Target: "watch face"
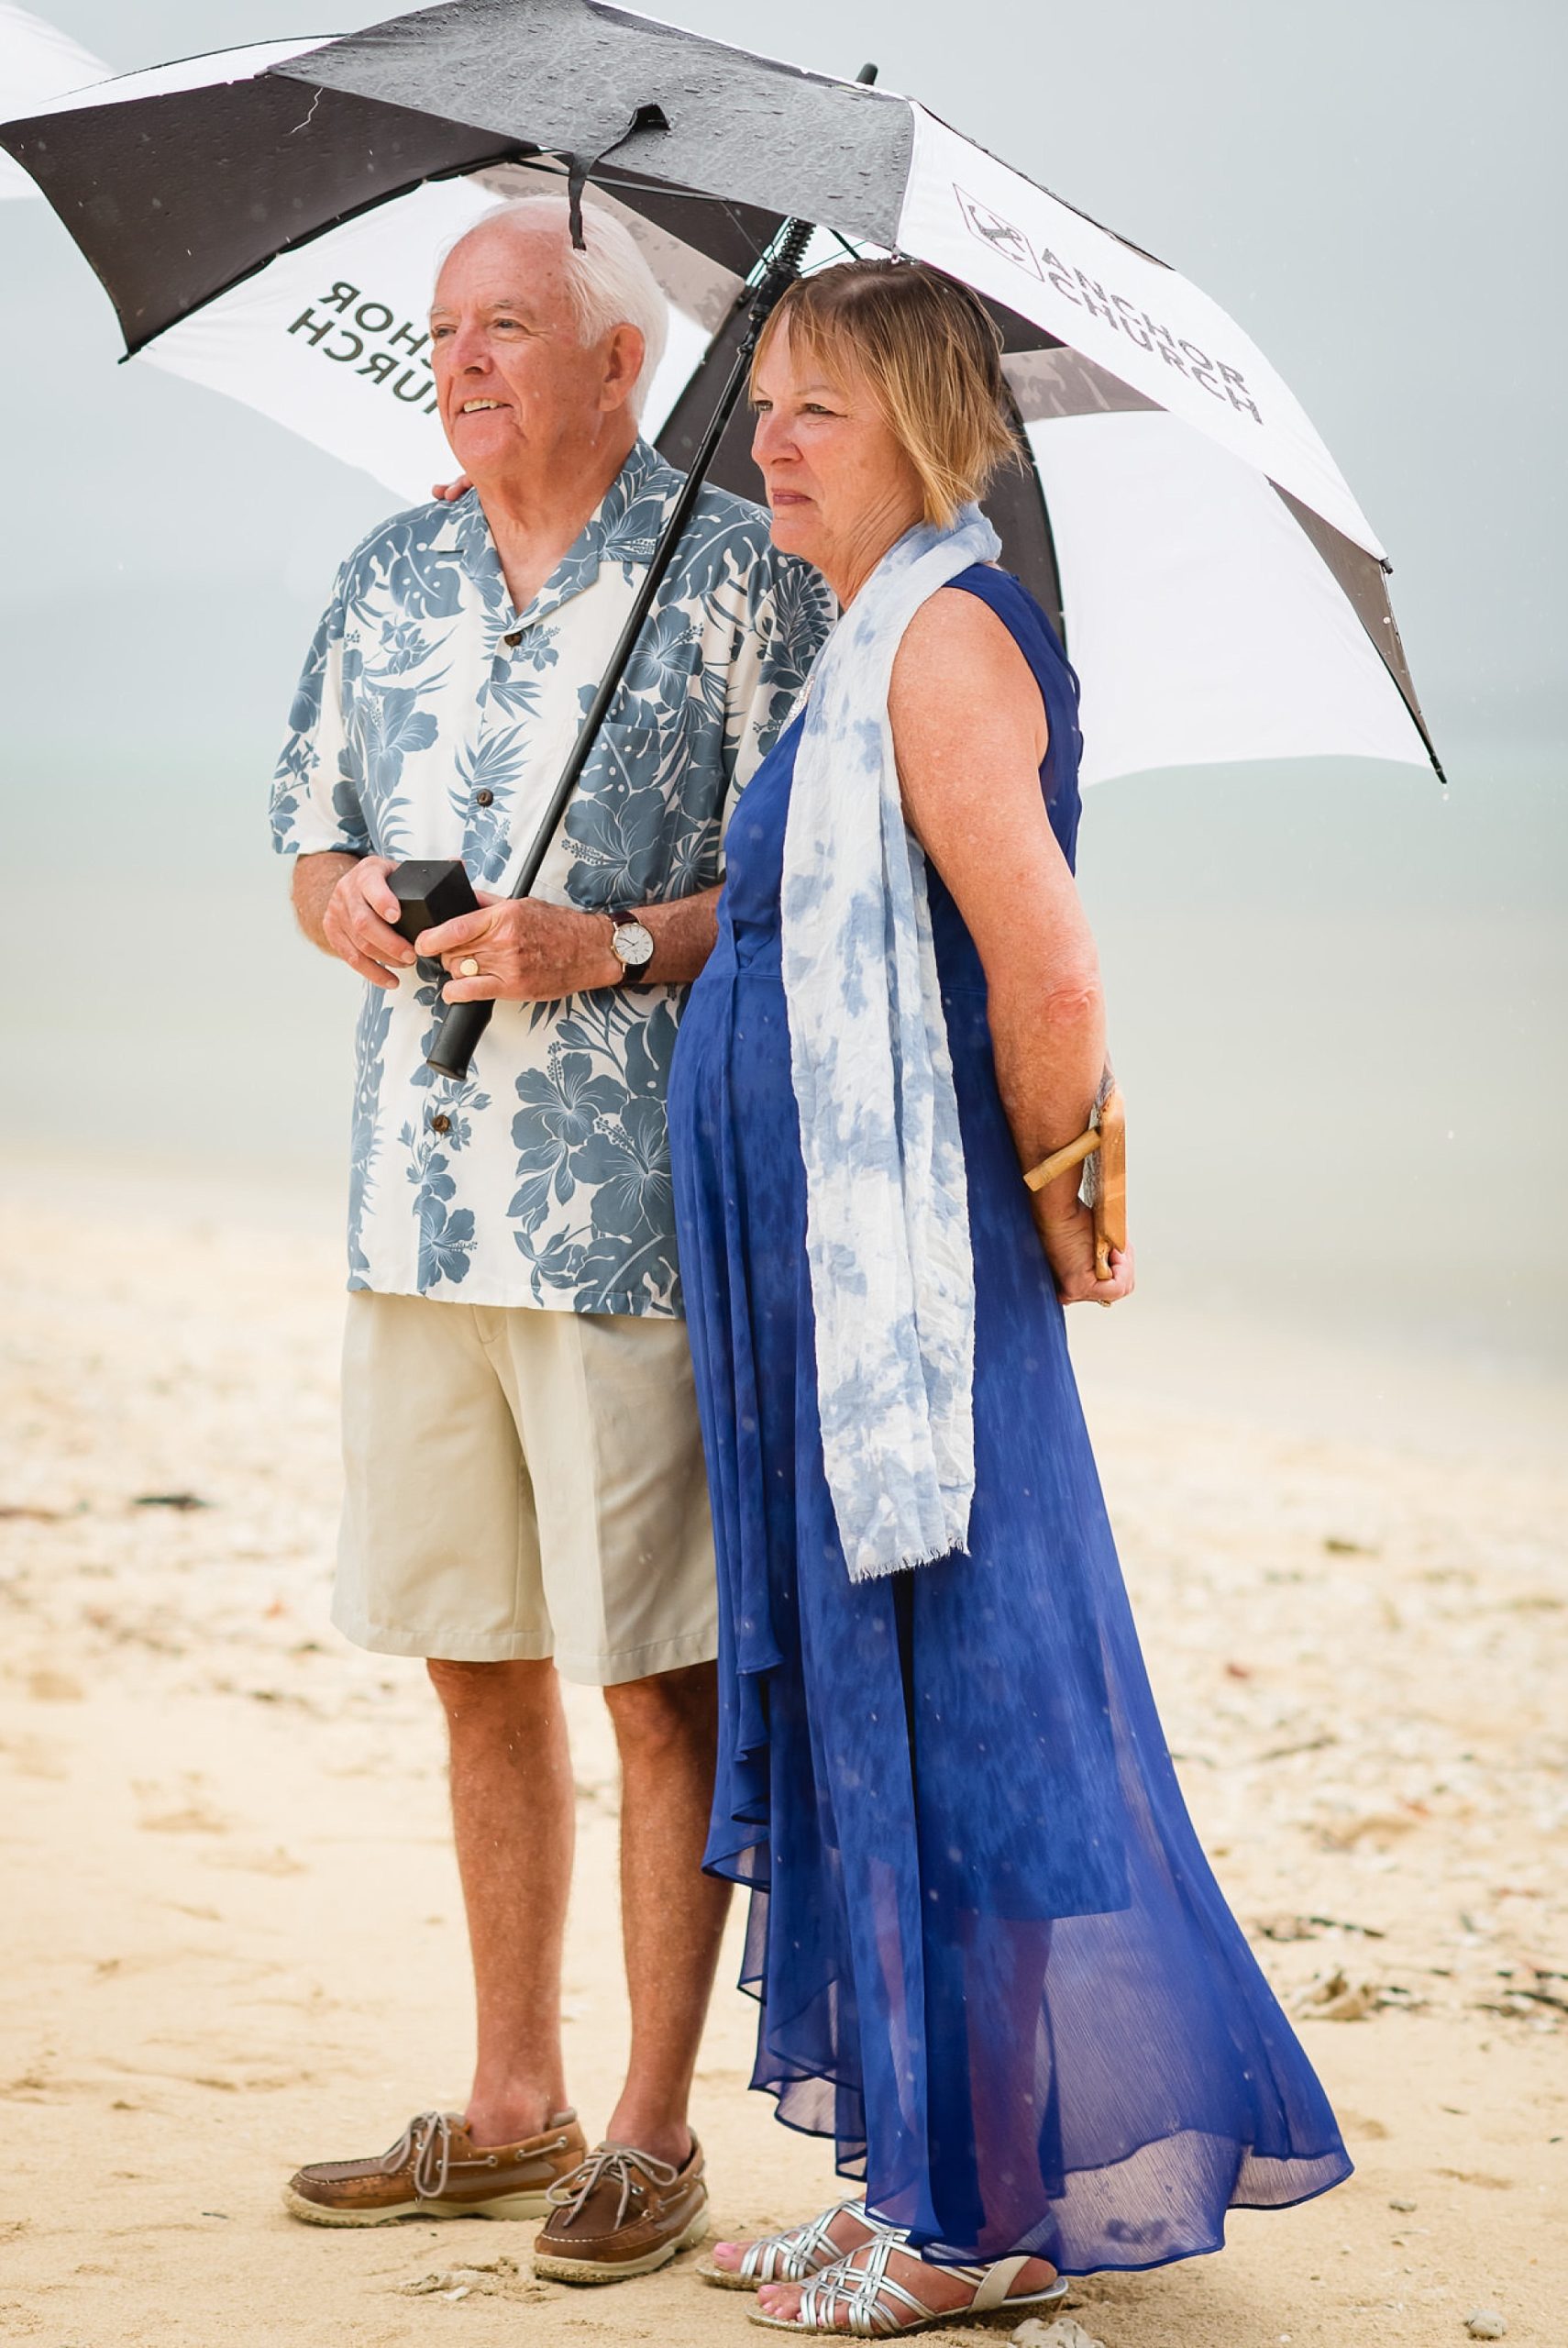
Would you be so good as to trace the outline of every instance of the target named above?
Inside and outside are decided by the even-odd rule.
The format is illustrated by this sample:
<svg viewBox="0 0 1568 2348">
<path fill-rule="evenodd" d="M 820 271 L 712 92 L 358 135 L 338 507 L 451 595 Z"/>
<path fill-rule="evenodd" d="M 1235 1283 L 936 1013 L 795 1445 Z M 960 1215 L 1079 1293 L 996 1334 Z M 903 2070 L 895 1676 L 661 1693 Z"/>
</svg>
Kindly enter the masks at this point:
<svg viewBox="0 0 1568 2348">
<path fill-rule="evenodd" d="M 640 968 L 651 960 L 655 948 L 655 940 L 645 925 L 634 919 L 618 923 L 613 934 L 613 949 L 623 964 L 630 968 Z"/>
</svg>

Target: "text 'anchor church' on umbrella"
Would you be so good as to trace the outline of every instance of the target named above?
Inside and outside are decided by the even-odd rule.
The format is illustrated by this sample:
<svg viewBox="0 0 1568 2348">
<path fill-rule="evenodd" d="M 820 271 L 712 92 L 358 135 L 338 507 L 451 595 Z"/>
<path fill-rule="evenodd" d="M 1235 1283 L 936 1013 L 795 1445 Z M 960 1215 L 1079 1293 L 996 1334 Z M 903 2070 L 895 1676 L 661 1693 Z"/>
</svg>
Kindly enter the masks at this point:
<svg viewBox="0 0 1568 2348">
<path fill-rule="evenodd" d="M 1021 228 L 980 202 L 955 183 L 953 190 L 970 232 L 1001 256 L 1054 288 L 1061 297 L 1125 335 L 1141 350 L 1156 353 L 1168 365 L 1218 399 L 1262 422 L 1262 415 L 1239 369 L 1212 358 L 1188 338 L 1177 335 L 1120 291 L 1110 291 L 1080 266 L 1070 268 L 1044 245 L 1037 251 Z"/>
<path fill-rule="evenodd" d="M 355 372 L 390 388 L 393 395 L 408 404 L 423 404 L 426 413 L 436 413 L 437 404 L 427 350 L 429 335 L 407 320 L 393 324 L 395 314 L 386 304 L 361 298 L 361 289 L 340 280 L 297 316 L 286 331 L 292 336 L 302 335 L 329 360 L 354 367 Z"/>
</svg>

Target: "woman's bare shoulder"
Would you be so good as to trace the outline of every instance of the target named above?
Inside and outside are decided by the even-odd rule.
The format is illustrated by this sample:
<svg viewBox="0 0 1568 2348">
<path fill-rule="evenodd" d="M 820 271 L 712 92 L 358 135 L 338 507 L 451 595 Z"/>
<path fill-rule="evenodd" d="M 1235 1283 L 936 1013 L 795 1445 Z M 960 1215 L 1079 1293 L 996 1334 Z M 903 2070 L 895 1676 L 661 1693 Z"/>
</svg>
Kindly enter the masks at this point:
<svg viewBox="0 0 1568 2348">
<path fill-rule="evenodd" d="M 910 621 L 894 660 L 889 709 L 896 731 L 901 719 L 922 725 L 980 706 L 996 714 L 1043 731 L 1043 714 L 1039 688 L 1027 661 L 1010 630 L 988 604 L 960 588 L 944 587 L 929 597 Z"/>
</svg>

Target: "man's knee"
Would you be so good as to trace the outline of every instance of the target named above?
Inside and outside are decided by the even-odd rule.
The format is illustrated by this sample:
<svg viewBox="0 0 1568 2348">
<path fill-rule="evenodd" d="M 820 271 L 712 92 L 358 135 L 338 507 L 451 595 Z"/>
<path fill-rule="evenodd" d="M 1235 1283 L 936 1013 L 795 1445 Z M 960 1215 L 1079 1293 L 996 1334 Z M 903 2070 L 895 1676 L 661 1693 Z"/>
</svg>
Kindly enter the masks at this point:
<svg viewBox="0 0 1568 2348">
<path fill-rule="evenodd" d="M 709 1662 L 607 1688 L 602 1691 L 622 1751 L 634 1747 L 644 1755 L 689 1749 L 694 1744 L 711 1744 L 717 1725 L 717 1667 Z"/>
<path fill-rule="evenodd" d="M 451 1724 L 487 1716 L 508 1722 L 549 1713 L 559 1700 L 555 1667 L 550 1658 L 477 1662 L 432 1657 L 426 1659 L 427 1674 Z"/>
</svg>

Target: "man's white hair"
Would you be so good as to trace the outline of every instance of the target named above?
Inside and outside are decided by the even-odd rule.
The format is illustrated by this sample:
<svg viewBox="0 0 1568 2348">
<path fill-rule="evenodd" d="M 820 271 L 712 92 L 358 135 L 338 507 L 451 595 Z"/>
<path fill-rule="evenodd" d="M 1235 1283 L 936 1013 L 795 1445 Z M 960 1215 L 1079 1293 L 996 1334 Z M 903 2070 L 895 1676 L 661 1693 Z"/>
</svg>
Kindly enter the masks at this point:
<svg viewBox="0 0 1568 2348">
<path fill-rule="evenodd" d="M 448 253 L 476 232 L 502 221 L 524 227 L 558 224 L 562 238 L 568 293 L 581 341 L 585 345 L 598 341 L 620 324 L 631 324 L 643 335 L 644 362 L 626 404 L 633 418 L 639 418 L 646 393 L 664 353 L 669 327 L 667 296 L 630 231 L 613 213 L 585 199 L 581 217 L 586 249 L 575 249 L 570 241 L 570 204 L 566 194 L 539 194 L 506 200 L 484 215 L 448 249 Z"/>
</svg>

